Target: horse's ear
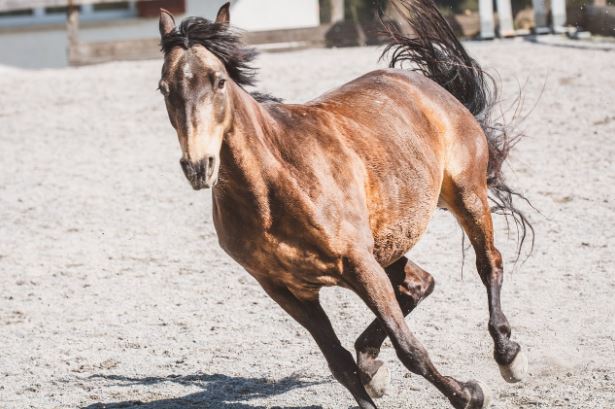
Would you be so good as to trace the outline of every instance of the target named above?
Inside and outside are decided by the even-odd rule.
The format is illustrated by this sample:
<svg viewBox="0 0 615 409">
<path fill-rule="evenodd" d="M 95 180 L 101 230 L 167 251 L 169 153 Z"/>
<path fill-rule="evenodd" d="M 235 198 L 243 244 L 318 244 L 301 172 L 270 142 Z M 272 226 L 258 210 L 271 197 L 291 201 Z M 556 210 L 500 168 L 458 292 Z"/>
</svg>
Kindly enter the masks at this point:
<svg viewBox="0 0 615 409">
<path fill-rule="evenodd" d="M 160 11 L 159 27 L 160 35 L 163 36 L 170 33 L 174 29 L 175 25 L 175 21 L 173 16 L 170 12 L 165 9 L 161 8 Z"/>
<path fill-rule="evenodd" d="M 230 22 L 230 2 L 227 2 L 220 8 L 217 14 L 216 20 L 215 22 L 219 24 L 227 24 L 227 26 Z"/>
</svg>

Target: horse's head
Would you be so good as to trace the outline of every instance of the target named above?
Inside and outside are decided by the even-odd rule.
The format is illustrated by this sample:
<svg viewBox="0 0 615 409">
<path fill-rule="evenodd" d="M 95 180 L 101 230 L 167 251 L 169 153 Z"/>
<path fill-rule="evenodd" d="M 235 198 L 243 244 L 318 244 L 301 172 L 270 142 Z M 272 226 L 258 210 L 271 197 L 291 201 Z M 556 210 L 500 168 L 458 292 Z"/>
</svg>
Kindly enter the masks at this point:
<svg viewBox="0 0 615 409">
<path fill-rule="evenodd" d="M 165 58 L 159 88 L 164 97 L 169 118 L 177 133 L 182 152 L 181 166 L 187 178 L 195 190 L 212 187 L 217 181 L 220 163 L 220 152 L 224 136 L 230 129 L 232 122 L 232 114 L 231 99 L 229 95 L 229 76 L 224 59 L 216 51 L 217 47 L 225 46 L 214 42 L 221 39 L 229 41 L 235 38 L 228 29 L 229 19 L 229 5 L 227 2 L 219 11 L 215 23 L 201 18 L 189 18 L 176 27 L 173 16 L 165 10 L 161 10 L 159 26 Z M 207 42 L 211 40 L 211 48 Z"/>
</svg>

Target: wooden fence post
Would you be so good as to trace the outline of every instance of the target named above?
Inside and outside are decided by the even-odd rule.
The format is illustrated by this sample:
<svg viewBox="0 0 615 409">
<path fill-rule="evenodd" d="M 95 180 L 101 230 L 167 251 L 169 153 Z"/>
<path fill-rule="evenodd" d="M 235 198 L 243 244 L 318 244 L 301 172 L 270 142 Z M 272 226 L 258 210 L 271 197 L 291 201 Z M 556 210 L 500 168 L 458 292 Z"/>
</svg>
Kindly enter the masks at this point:
<svg viewBox="0 0 615 409">
<path fill-rule="evenodd" d="M 67 29 L 68 49 L 68 59 L 69 65 L 73 65 L 77 61 L 79 41 L 78 33 L 79 27 L 79 6 L 74 4 L 74 0 L 69 0 L 67 10 L 67 21 L 66 25 Z"/>
</svg>

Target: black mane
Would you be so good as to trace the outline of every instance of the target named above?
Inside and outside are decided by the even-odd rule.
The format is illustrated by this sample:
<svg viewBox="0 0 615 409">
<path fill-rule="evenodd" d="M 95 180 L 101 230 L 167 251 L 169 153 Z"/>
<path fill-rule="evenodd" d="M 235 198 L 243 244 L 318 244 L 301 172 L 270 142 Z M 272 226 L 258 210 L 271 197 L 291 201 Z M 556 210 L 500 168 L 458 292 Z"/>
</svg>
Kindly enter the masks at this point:
<svg viewBox="0 0 615 409">
<path fill-rule="evenodd" d="M 169 33 L 163 36 L 161 40 L 161 49 L 166 56 L 173 48 L 178 47 L 188 49 L 194 45 L 202 45 L 217 57 L 224 65 L 231 79 L 241 87 L 252 86 L 256 83 L 256 69 L 251 64 L 259 53 L 253 48 L 244 46 L 238 33 L 227 24 L 216 23 L 201 17 L 189 17 L 184 20 Z M 268 94 L 256 93 L 258 102 L 274 101 L 279 102 L 277 98 L 271 97 L 263 98 Z"/>
</svg>

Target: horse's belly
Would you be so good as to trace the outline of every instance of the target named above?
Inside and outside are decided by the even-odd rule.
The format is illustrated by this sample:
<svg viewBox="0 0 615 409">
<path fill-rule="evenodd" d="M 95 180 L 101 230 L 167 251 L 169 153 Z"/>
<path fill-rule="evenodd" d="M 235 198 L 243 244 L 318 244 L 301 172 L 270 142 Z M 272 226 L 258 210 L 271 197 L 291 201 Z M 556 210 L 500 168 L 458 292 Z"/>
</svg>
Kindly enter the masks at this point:
<svg viewBox="0 0 615 409">
<path fill-rule="evenodd" d="M 383 266 L 388 266 L 400 258 L 412 248 L 419 240 L 427 228 L 429 222 L 437 206 L 439 194 L 435 192 L 419 196 L 415 196 L 412 202 L 403 202 L 406 206 L 390 209 L 385 213 L 388 217 L 379 219 L 377 223 L 372 223 L 372 231 L 374 239 L 374 254 L 379 263 Z"/>
</svg>

